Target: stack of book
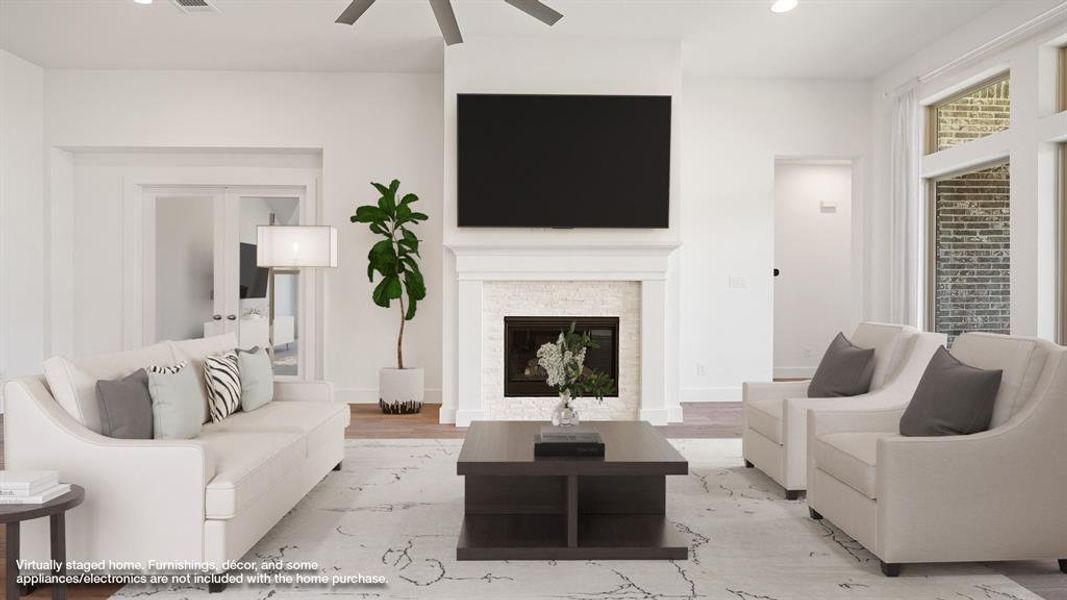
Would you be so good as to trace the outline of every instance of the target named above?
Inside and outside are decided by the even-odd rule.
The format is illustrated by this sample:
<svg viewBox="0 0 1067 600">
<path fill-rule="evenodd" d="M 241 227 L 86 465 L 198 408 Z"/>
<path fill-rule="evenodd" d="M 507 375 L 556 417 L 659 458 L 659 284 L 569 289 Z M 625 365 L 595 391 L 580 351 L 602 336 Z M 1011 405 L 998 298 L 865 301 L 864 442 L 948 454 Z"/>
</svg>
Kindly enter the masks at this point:
<svg viewBox="0 0 1067 600">
<path fill-rule="evenodd" d="M 604 457 L 605 453 L 604 444 L 599 433 L 590 429 L 582 429 L 574 427 L 558 427 L 544 426 L 535 441 L 535 457 Z"/>
<path fill-rule="evenodd" d="M 42 504 L 50 501 L 69 491 L 71 485 L 58 483 L 58 473 L 54 471 L 0 471 L 0 505 L 13 504 Z"/>
</svg>

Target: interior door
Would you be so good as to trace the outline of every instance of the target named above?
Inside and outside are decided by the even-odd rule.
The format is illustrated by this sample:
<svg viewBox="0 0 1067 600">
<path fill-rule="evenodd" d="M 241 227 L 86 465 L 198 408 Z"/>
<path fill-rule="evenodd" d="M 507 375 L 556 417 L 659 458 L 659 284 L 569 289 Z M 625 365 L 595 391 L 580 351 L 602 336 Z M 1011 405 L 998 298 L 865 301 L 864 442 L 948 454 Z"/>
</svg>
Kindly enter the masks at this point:
<svg viewBox="0 0 1067 600">
<path fill-rule="evenodd" d="M 150 197 L 145 209 L 145 224 L 149 235 L 145 235 L 144 266 L 143 340 L 146 345 L 165 340 L 179 340 L 221 333 L 226 330 L 224 324 L 229 308 L 225 288 L 227 280 L 224 268 L 226 257 L 224 210 L 224 194 L 221 190 L 203 189 L 158 191 Z"/>
<path fill-rule="evenodd" d="M 229 329 L 237 333 L 242 348 L 273 346 L 272 358 L 275 376 L 283 378 L 300 378 L 305 373 L 304 314 L 302 303 L 304 275 L 301 271 L 274 269 L 272 279 L 268 279 L 268 271 L 255 265 L 258 227 L 270 225 L 299 225 L 302 220 L 302 191 L 289 189 L 273 190 L 231 189 L 227 196 L 227 209 L 235 226 L 230 229 L 232 237 L 228 244 L 237 250 L 237 260 L 232 265 L 231 286 L 227 288 L 237 315 L 236 321 L 227 323 Z M 274 327 L 271 333 L 269 314 L 271 295 L 274 300 Z M 269 340 L 273 333 L 273 345 Z"/>
<path fill-rule="evenodd" d="M 231 333 L 237 335 L 239 348 L 270 347 L 270 295 L 274 296 L 273 362 L 276 377 L 299 378 L 307 371 L 305 307 L 308 287 L 306 272 L 275 269 L 272 288 L 267 270 L 256 265 L 257 228 L 264 224 L 299 225 L 304 217 L 304 190 L 294 188 L 266 189 L 232 188 L 181 188 L 153 190 L 145 204 L 143 327 L 143 344 Z"/>
</svg>

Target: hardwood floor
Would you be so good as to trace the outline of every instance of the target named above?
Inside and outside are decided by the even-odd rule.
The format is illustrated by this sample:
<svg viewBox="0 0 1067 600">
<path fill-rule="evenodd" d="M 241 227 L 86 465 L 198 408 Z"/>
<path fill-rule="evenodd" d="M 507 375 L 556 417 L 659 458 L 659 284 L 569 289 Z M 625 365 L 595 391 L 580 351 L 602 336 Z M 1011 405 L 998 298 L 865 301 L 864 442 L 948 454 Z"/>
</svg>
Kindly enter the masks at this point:
<svg viewBox="0 0 1067 600">
<path fill-rule="evenodd" d="M 467 430 L 439 423 L 439 405 L 426 405 L 421 413 L 413 415 L 383 415 L 376 405 L 351 405 L 352 422 L 346 431 L 346 438 L 462 438 Z M 659 428 L 667 438 L 739 438 L 742 431 L 742 415 L 740 403 L 701 403 L 683 404 L 685 423 L 669 425 Z M 1021 562 L 1017 563 L 990 563 L 990 567 L 1011 578 L 1034 593 L 1049 600 L 1067 600 L 1067 575 L 1060 574 L 1055 562 Z M 97 600 L 110 597 L 121 586 L 76 586 L 69 590 L 68 597 L 72 600 Z M 42 587 L 27 598 L 42 600 L 50 599 L 50 588 Z M 2 441 L 2 417 L 0 417 L 0 469 L 3 464 Z M 0 549 L 0 578 L 4 575 L 4 549 Z M 225 600 L 225 592 L 218 598 Z"/>
<path fill-rule="evenodd" d="M 383 415 L 376 405 L 351 405 L 352 422 L 346 431 L 347 438 L 463 438 L 466 430 L 450 424 L 438 424 L 440 405 L 425 405 L 420 413 L 412 415 Z M 741 436 L 742 415 L 740 403 L 695 403 L 684 405 L 684 423 L 658 427 L 667 438 L 736 438 Z"/>
</svg>

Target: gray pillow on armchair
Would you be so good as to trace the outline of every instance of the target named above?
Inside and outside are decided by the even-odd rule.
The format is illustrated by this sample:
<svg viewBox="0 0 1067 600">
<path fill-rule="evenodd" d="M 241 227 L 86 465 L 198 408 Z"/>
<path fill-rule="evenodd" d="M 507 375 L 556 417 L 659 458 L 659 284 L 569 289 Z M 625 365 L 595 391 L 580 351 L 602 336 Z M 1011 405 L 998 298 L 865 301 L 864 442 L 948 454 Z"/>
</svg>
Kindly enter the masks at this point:
<svg viewBox="0 0 1067 600">
<path fill-rule="evenodd" d="M 1002 370 L 985 370 L 962 363 L 943 346 L 935 352 L 926 369 L 900 422 L 900 433 L 904 436 L 939 436 L 972 434 L 987 430 L 991 422 L 996 398 L 1002 378 Z"/>
<path fill-rule="evenodd" d="M 808 397 L 814 398 L 854 396 L 868 393 L 874 372 L 875 362 L 874 349 L 862 349 L 853 344 L 840 332 L 834 339 L 825 353 L 809 385 Z"/>
</svg>

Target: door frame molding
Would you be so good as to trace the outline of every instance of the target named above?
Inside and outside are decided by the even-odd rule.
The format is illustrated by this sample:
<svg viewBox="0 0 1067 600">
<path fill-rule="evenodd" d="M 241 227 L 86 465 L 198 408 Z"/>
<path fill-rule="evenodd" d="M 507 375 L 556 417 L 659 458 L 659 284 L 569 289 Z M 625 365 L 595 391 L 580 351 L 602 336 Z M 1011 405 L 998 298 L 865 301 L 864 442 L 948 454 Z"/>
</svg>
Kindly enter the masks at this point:
<svg viewBox="0 0 1067 600">
<path fill-rule="evenodd" d="M 321 224 L 320 169 L 270 169 L 237 167 L 220 170 L 193 168 L 137 169 L 123 177 L 122 235 L 123 239 L 122 282 L 123 319 L 121 336 L 123 349 L 135 349 L 145 345 L 145 308 L 148 303 L 145 292 L 146 260 L 144 254 L 148 200 L 161 195 L 186 195 L 192 193 L 219 192 L 241 196 L 293 196 L 299 190 L 301 223 Z M 301 300 L 304 306 L 299 324 L 305 344 L 300 360 L 299 377 L 306 379 L 322 378 L 324 346 L 324 309 L 323 276 L 317 268 L 300 272 Z"/>
</svg>

